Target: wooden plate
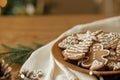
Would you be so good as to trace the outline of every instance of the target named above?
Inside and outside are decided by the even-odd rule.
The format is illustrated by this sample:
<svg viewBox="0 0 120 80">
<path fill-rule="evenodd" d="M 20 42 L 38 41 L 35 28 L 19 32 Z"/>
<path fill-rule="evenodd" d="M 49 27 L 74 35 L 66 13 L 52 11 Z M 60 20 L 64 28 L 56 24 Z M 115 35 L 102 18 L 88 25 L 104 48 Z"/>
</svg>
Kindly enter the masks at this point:
<svg viewBox="0 0 120 80">
<path fill-rule="evenodd" d="M 52 49 L 52 53 L 55 59 L 64 65 L 71 68 L 71 69 L 81 72 L 89 74 L 90 70 L 80 67 L 78 67 L 78 66 L 68 62 L 64 60 L 64 59 L 61 52 L 63 51 L 58 47 L 58 43 L 60 43 L 63 39 L 63 38 L 59 40 L 53 45 Z M 116 74 L 120 74 L 120 70 L 116 71 L 93 71 L 94 74 L 105 75 L 111 75 Z"/>
</svg>

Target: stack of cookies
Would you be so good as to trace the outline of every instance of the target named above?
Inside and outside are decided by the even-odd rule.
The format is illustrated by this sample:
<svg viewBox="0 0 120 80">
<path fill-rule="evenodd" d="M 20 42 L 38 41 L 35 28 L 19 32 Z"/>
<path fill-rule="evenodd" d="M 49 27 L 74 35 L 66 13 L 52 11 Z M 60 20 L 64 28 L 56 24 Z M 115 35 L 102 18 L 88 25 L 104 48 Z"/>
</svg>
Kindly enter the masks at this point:
<svg viewBox="0 0 120 80">
<path fill-rule="evenodd" d="M 101 30 L 100 30 L 93 32 L 92 32 L 88 30 L 89 31 L 87 31 L 83 33 L 78 33 L 70 35 L 64 38 L 58 45 L 62 51 L 62 54 L 64 58 L 64 60 L 68 61 L 72 61 L 73 63 L 75 62 L 79 63 L 77 65 L 86 69 L 92 70 L 95 71 L 105 70 L 110 71 L 120 70 L 120 33 L 112 32 L 105 32 Z"/>
</svg>

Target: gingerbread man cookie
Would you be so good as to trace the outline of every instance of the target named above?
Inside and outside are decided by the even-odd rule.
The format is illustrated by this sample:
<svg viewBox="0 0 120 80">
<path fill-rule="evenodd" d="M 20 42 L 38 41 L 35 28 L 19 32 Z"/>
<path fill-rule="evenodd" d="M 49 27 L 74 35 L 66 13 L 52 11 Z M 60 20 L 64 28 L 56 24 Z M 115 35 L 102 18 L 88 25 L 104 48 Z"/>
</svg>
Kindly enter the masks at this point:
<svg viewBox="0 0 120 80">
<path fill-rule="evenodd" d="M 86 67 L 90 69 L 91 70 L 98 70 L 102 68 L 107 64 L 108 60 L 109 59 L 104 58 L 104 57 L 109 55 L 109 50 L 107 50 L 103 49 L 103 45 L 98 43 L 96 43 L 96 45 L 95 43 L 91 49 L 90 53 L 88 53 L 88 58 L 89 56 L 88 60 L 87 60 L 81 63 L 83 64 L 80 64 L 84 67 Z"/>
</svg>

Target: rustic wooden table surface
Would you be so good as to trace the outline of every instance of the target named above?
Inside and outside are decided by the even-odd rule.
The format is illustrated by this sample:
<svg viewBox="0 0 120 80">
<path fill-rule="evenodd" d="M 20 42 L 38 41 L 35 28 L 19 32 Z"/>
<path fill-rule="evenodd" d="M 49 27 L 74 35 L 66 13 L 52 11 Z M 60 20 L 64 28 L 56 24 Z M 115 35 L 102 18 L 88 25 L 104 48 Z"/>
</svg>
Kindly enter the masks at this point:
<svg viewBox="0 0 120 80">
<path fill-rule="evenodd" d="M 0 44 L 3 43 L 13 46 L 15 46 L 16 43 L 22 43 L 29 46 L 32 46 L 31 42 L 37 42 L 41 43 L 46 44 L 54 39 L 62 33 L 67 30 L 78 24 L 81 24 L 90 22 L 106 18 L 111 17 L 113 16 L 101 15 L 45 15 L 43 16 L 1 16 L 0 19 Z M 12 71 L 13 77 L 17 74 L 21 66 L 19 65 L 12 65 L 13 70 Z M 4 51 L 4 50 L 0 45 L 0 51 Z"/>
</svg>

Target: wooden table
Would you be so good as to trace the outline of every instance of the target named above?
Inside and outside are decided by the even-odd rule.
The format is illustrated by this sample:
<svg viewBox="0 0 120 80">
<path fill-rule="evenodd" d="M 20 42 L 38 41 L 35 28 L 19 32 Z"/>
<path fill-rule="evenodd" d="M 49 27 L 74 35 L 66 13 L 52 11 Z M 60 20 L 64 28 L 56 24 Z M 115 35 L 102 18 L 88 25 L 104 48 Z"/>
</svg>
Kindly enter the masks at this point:
<svg viewBox="0 0 120 80">
<path fill-rule="evenodd" d="M 19 42 L 29 46 L 32 46 L 31 42 L 37 42 L 41 43 L 46 44 L 51 41 L 57 37 L 62 33 L 67 30 L 78 24 L 81 24 L 91 22 L 97 20 L 107 18 L 112 16 L 100 15 L 46 15 L 44 16 L 3 16 L 5 17 L 1 16 L 0 19 L 0 44 L 3 43 L 5 43 L 12 46 L 16 46 L 14 45 Z M 13 69 L 12 74 L 17 74 L 21 66 L 19 65 L 12 65 Z M 5 51 L 4 50 L 1 46 L 0 49 L 1 51 Z"/>
</svg>

